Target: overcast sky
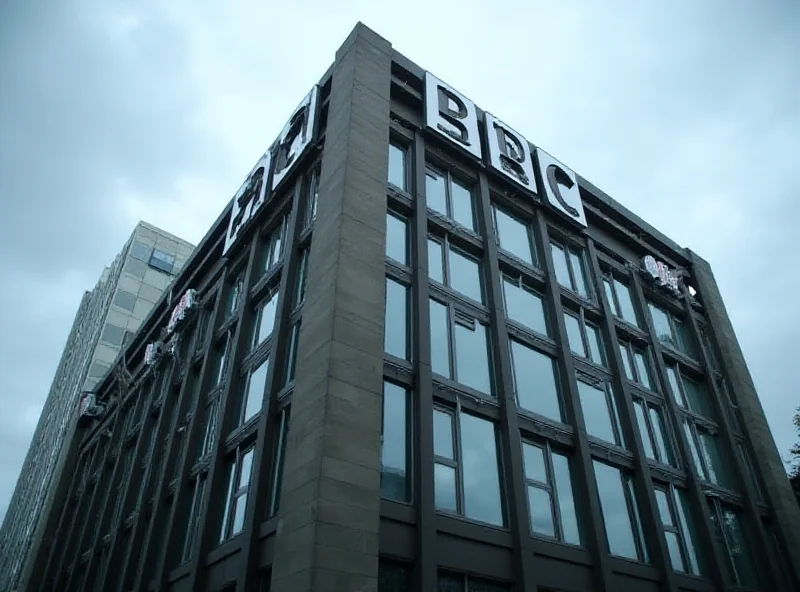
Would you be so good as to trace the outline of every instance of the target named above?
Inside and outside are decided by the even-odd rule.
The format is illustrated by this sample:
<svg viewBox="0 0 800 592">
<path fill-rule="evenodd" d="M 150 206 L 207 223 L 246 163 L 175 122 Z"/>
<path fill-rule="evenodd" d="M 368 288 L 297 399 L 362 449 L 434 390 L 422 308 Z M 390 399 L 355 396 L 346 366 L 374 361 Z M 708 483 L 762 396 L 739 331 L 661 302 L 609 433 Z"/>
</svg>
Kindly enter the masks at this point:
<svg viewBox="0 0 800 592">
<path fill-rule="evenodd" d="M 795 1 L 539 2 L 417 2 L 386 3 L 363 1 L 277 3 L 195 0 L 123 2 L 119 0 L 11 1 L 0 3 L 0 366 L 0 521 L 5 511 L 83 291 L 93 287 L 104 265 L 111 261 L 140 218 L 197 243 L 301 99 L 333 61 L 334 53 L 359 19 L 377 31 L 404 54 L 493 113 L 678 242 L 695 250 L 712 264 L 782 454 L 794 440 L 790 414 L 800 402 L 800 383 L 795 346 L 800 316 L 796 303 L 800 287 L 796 225 L 800 219 L 800 35 L 800 11 Z"/>
</svg>

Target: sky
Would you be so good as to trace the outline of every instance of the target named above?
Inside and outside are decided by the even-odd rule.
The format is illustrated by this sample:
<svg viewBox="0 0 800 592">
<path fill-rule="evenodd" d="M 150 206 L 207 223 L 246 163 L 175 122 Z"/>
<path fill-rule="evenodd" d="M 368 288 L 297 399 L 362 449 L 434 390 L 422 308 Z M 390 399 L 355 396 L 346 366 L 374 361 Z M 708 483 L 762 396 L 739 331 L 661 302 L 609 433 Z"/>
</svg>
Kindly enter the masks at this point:
<svg viewBox="0 0 800 592">
<path fill-rule="evenodd" d="M 790 415 L 800 403 L 800 376 L 796 371 L 795 335 L 800 327 L 800 310 L 790 297 L 800 292 L 800 247 L 792 238 L 800 213 L 800 67 L 800 5 L 792 1 L 612 2 L 469 1 L 441 3 L 406 0 L 400 5 L 370 1 L 275 3 L 252 1 L 185 0 L 125 2 L 120 0 L 12 1 L 0 3 L 0 276 L 0 476 L 0 516 L 2 520 L 83 291 L 94 286 L 104 266 L 111 262 L 140 218 L 197 244 L 301 99 L 332 63 L 336 51 L 359 19 L 393 43 L 395 48 L 494 114 L 682 245 L 689 247 L 711 262 L 782 455 L 795 440 Z"/>
</svg>

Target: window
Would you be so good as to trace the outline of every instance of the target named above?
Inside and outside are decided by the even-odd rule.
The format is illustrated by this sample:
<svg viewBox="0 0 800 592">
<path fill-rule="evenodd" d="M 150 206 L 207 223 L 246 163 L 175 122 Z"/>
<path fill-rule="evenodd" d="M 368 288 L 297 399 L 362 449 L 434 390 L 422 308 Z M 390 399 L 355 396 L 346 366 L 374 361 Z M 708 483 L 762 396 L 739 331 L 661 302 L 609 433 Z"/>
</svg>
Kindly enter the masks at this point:
<svg viewBox="0 0 800 592">
<path fill-rule="evenodd" d="M 408 249 L 407 238 L 408 234 L 406 221 L 398 216 L 390 212 L 386 218 L 387 225 L 386 244 L 386 256 L 404 265 L 408 265 Z"/>
<path fill-rule="evenodd" d="M 535 251 L 533 236 L 533 232 L 530 226 L 493 204 L 493 211 L 496 234 L 496 239 L 501 250 L 532 266 L 536 264 Z"/>
<path fill-rule="evenodd" d="M 697 354 L 696 349 L 688 328 L 684 321 L 670 314 L 661 308 L 649 302 L 648 304 L 654 327 L 655 332 L 659 340 L 663 345 L 690 357 L 695 358 Z"/>
<path fill-rule="evenodd" d="M 288 226 L 287 216 L 284 216 L 280 223 L 271 231 L 263 243 L 261 259 L 262 263 L 261 274 L 265 274 L 273 268 L 280 260 L 282 256 L 285 240 L 285 236 Z"/>
<path fill-rule="evenodd" d="M 697 415 L 710 419 L 714 418 L 711 408 L 710 401 L 710 395 L 707 389 L 705 382 L 699 382 L 691 379 L 683 373 L 678 370 L 677 366 L 667 366 L 667 371 L 670 387 L 677 402 L 680 407 Z"/>
<path fill-rule="evenodd" d="M 614 315 L 633 325 L 638 326 L 638 319 L 633 304 L 632 298 L 628 286 L 616 278 L 606 275 L 603 279 L 604 289 L 611 309 Z"/>
<path fill-rule="evenodd" d="M 269 369 L 269 357 L 262 362 L 250 373 L 245 381 L 240 405 L 237 427 L 246 423 L 261 411 L 265 394 L 267 376 Z"/>
<path fill-rule="evenodd" d="M 594 470 L 597 482 L 598 492 L 607 540 L 611 554 L 645 562 L 649 561 L 644 543 L 632 479 L 629 475 L 624 473 L 619 469 L 598 461 L 593 461 Z"/>
<path fill-rule="evenodd" d="M 619 446 L 624 445 L 618 419 L 616 407 L 610 385 L 604 381 L 598 380 L 590 384 L 579 379 L 577 383 L 580 402 L 588 435 L 592 436 Z"/>
<path fill-rule="evenodd" d="M 462 515 L 471 519 L 500 526 L 504 526 L 504 515 L 501 498 L 499 468 L 496 443 L 495 425 L 491 422 L 463 412 L 438 409 L 434 410 L 434 458 L 435 500 L 437 509 Z"/>
<path fill-rule="evenodd" d="M 523 409 L 533 412 L 558 421 L 564 421 L 556 379 L 555 361 L 549 355 L 542 353 L 515 340 L 511 340 L 510 344 L 515 393 L 518 405 Z"/>
<path fill-rule="evenodd" d="M 483 302 L 483 297 L 481 275 L 481 265 L 477 259 L 451 246 L 448 240 L 441 242 L 429 237 L 428 244 L 429 278 L 450 287 L 456 291 L 478 302 Z"/>
<path fill-rule="evenodd" d="M 754 557 L 753 550 L 750 546 L 748 534 L 742 522 L 741 513 L 732 507 L 713 499 L 709 499 L 709 509 L 715 537 L 723 552 L 726 569 L 737 584 L 754 588 L 758 588 L 760 584 L 757 570 L 753 561 Z"/>
<path fill-rule="evenodd" d="M 226 319 L 238 312 L 239 306 L 242 299 L 242 295 L 244 287 L 244 282 L 243 275 L 241 274 L 232 281 L 228 294 L 228 297 L 225 309 L 224 319 Z"/>
<path fill-rule="evenodd" d="M 534 533 L 577 545 L 581 544 L 571 480 L 570 467 L 568 458 L 551 450 L 549 445 L 541 445 L 523 442 L 523 455 L 531 529 Z"/>
<path fill-rule="evenodd" d="M 380 559 L 378 573 L 378 592 L 411 592 L 412 572 L 412 567 L 391 561 Z"/>
<path fill-rule="evenodd" d="M 195 350 L 197 351 L 202 349 L 205 345 L 211 320 L 212 312 L 210 307 L 203 307 L 198 315 L 197 330 L 195 342 Z"/>
<path fill-rule="evenodd" d="M 684 423 L 685 434 L 688 441 L 693 461 L 700 478 L 723 487 L 733 488 L 732 476 L 729 471 L 728 457 L 724 452 L 718 439 L 709 428 L 685 418 Z"/>
<path fill-rule="evenodd" d="M 542 335 L 548 335 L 544 303 L 541 296 L 524 286 L 521 282 L 504 275 L 503 280 L 503 289 L 506 317 L 510 320 L 520 324 Z"/>
<path fill-rule="evenodd" d="M 389 147 L 389 161 L 388 182 L 396 187 L 405 191 L 407 190 L 407 149 L 392 141 Z"/>
<path fill-rule="evenodd" d="M 175 261 L 175 256 L 155 248 L 153 251 L 149 260 L 149 265 L 154 268 L 165 272 L 166 273 L 171 274 L 173 270 Z"/>
<path fill-rule="evenodd" d="M 102 335 L 102 340 L 107 342 L 115 346 L 119 346 L 122 345 L 125 329 L 117 326 L 110 323 L 106 323 Z"/>
<path fill-rule="evenodd" d="M 273 516 L 278 513 L 280 501 L 283 469 L 285 457 L 286 446 L 289 428 L 290 418 L 290 410 L 287 408 L 281 412 L 279 433 L 275 456 L 273 463 L 272 480 L 272 484 L 269 507 L 269 517 Z"/>
<path fill-rule="evenodd" d="M 131 248 L 130 256 L 134 258 L 149 263 L 152 251 L 152 247 L 138 241 L 135 241 Z"/>
<path fill-rule="evenodd" d="M 238 534 L 243 530 L 253 458 L 254 449 L 252 447 L 244 451 L 237 449 L 235 457 L 229 466 L 229 482 L 220 535 L 220 543 Z"/>
<path fill-rule="evenodd" d="M 305 213 L 304 228 L 308 228 L 314 220 L 316 216 L 319 196 L 319 175 L 320 171 L 319 166 L 308 177 L 306 188 Z"/>
<path fill-rule="evenodd" d="M 278 294 L 278 290 L 274 289 L 267 296 L 257 307 L 256 312 L 256 317 L 254 325 L 252 348 L 256 348 L 270 337 L 273 332 L 277 308 Z"/>
<path fill-rule="evenodd" d="M 224 381 L 227 369 L 229 349 L 232 341 L 232 332 L 229 331 L 225 338 L 223 343 L 218 344 L 213 353 L 214 358 L 212 361 L 212 378 L 210 386 L 212 388 L 220 384 Z"/>
<path fill-rule="evenodd" d="M 687 519 L 689 507 L 685 492 L 671 487 L 655 487 L 655 493 L 659 514 L 666 539 L 669 556 L 672 566 L 675 571 L 700 575 L 700 569 L 696 551 L 695 531 L 689 529 Z"/>
<path fill-rule="evenodd" d="M 410 400 L 407 390 L 390 382 L 384 382 L 382 431 L 381 438 L 381 491 L 382 497 L 402 502 L 410 501 L 409 438 L 410 418 Z"/>
<path fill-rule="evenodd" d="M 286 375 L 285 385 L 287 385 L 293 381 L 294 381 L 297 355 L 298 344 L 299 340 L 300 322 L 297 322 L 292 329 L 286 361 Z"/>
<path fill-rule="evenodd" d="M 213 450 L 215 442 L 219 408 L 219 396 L 215 396 L 206 407 L 205 421 L 206 421 L 204 434 L 200 452 L 199 458 L 203 458 Z"/>
<path fill-rule="evenodd" d="M 426 170 L 426 193 L 427 207 L 453 220 L 471 231 L 475 230 L 473 198 L 472 190 L 466 182 L 455 179 L 448 173 L 439 172 L 428 166 Z"/>
<path fill-rule="evenodd" d="M 195 547 L 201 521 L 201 514 L 204 498 L 207 475 L 206 473 L 202 473 L 194 480 L 191 504 L 188 517 L 187 528 L 182 551 L 181 561 L 184 562 L 190 559 Z"/>
<path fill-rule="evenodd" d="M 308 268 L 308 264 L 309 252 L 307 248 L 301 252 L 298 271 L 295 300 L 295 308 L 299 307 L 304 301 L 306 287 Z"/>
<path fill-rule="evenodd" d="M 625 340 L 620 340 L 619 343 L 620 352 L 626 376 L 630 380 L 652 391 L 656 391 L 652 377 L 650 361 L 647 351 L 636 346 Z"/>
<path fill-rule="evenodd" d="M 409 353 L 408 324 L 408 288 L 394 280 L 387 278 L 386 283 L 385 330 L 385 352 L 398 358 L 405 359 L 410 359 Z"/>
<path fill-rule="evenodd" d="M 444 572 L 440 572 L 437 581 L 437 592 L 510 592 L 511 588 L 509 585 L 490 581 L 460 574 L 455 574 Z"/>
<path fill-rule="evenodd" d="M 582 251 L 574 247 L 565 248 L 555 243 L 551 243 L 551 249 L 556 278 L 559 284 L 585 297 L 589 296 L 587 286 L 585 266 Z"/>
<path fill-rule="evenodd" d="M 580 357 L 585 358 L 601 366 L 605 364 L 605 359 L 601 336 L 599 328 L 595 325 L 584 320 L 582 312 L 578 315 L 565 311 L 564 317 L 569 345 L 572 352 Z"/>
<path fill-rule="evenodd" d="M 492 394 L 492 383 L 490 375 L 487 327 L 476 319 L 450 308 L 434 299 L 430 299 L 431 341 L 431 359 L 433 372 L 456 381 L 480 392 Z"/>
<path fill-rule="evenodd" d="M 129 292 L 119 289 L 118 289 L 115 296 L 114 300 L 114 304 L 129 311 L 133 311 L 134 309 L 137 298 L 137 296 Z"/>
<path fill-rule="evenodd" d="M 638 398 L 634 398 L 633 404 L 639 431 L 641 436 L 645 455 L 650 459 L 669 465 L 675 466 L 676 462 L 663 411 L 661 407 Z"/>
</svg>

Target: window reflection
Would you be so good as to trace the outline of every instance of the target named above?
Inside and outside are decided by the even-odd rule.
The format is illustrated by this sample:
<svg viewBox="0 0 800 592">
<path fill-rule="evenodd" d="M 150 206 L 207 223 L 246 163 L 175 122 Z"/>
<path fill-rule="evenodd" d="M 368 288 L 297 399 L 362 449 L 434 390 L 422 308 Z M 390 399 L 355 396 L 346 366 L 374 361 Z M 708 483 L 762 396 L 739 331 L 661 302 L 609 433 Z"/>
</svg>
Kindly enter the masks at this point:
<svg viewBox="0 0 800 592">
<path fill-rule="evenodd" d="M 643 556 L 639 546 L 642 542 L 637 540 L 639 528 L 634 526 L 637 514 L 631 515 L 631 509 L 635 510 L 636 500 L 631 497 L 632 490 L 627 485 L 628 477 L 623 475 L 619 469 L 597 461 L 593 461 L 594 470 L 595 474 L 608 545 L 611 553 L 636 560 L 642 560 Z"/>
<path fill-rule="evenodd" d="M 578 391 L 587 431 L 588 434 L 614 444 L 621 445 L 616 427 L 615 414 L 613 408 L 613 402 L 610 398 L 604 383 L 600 385 L 591 385 L 579 380 L 578 385 Z"/>
<path fill-rule="evenodd" d="M 503 525 L 503 520 L 495 430 L 494 424 L 490 422 L 465 413 L 460 413 L 460 421 L 461 443 L 464 486 L 464 513 L 469 518 L 492 524 Z"/>
<path fill-rule="evenodd" d="M 435 300 L 430 299 L 431 346 L 431 362 L 433 372 L 447 377 L 451 377 L 451 372 L 449 352 L 449 331 L 448 312 L 447 307 Z"/>
<path fill-rule="evenodd" d="M 384 382 L 383 412 L 381 458 L 381 492 L 383 497 L 403 502 L 409 501 L 410 495 L 407 447 L 408 449 L 408 392 L 404 388 L 388 382 Z"/>
<path fill-rule="evenodd" d="M 404 265 L 408 265 L 407 254 L 408 250 L 407 243 L 407 226 L 405 221 L 390 213 L 387 214 L 386 256 Z"/>
<path fill-rule="evenodd" d="M 456 351 L 457 381 L 481 392 L 492 393 L 489 363 L 487 327 L 479 322 L 474 322 L 471 329 L 458 322 L 455 327 Z"/>
<path fill-rule="evenodd" d="M 397 144 L 391 143 L 389 149 L 389 164 L 388 181 L 393 185 L 403 190 L 407 190 L 406 159 L 406 149 Z"/>
<path fill-rule="evenodd" d="M 503 282 L 506 315 L 508 319 L 515 321 L 543 335 L 548 335 L 545 315 L 544 304 L 540 296 L 532 292 L 504 277 Z"/>
<path fill-rule="evenodd" d="M 385 332 L 385 352 L 393 356 L 403 359 L 408 359 L 408 321 L 407 317 L 408 305 L 408 292 L 407 287 L 387 277 L 386 285 Z"/>
<path fill-rule="evenodd" d="M 515 340 L 511 340 L 511 355 L 514 374 L 514 382 L 517 399 L 521 408 L 537 413 L 558 421 L 563 421 L 555 375 L 554 362 L 552 358 L 529 347 Z"/>
<path fill-rule="evenodd" d="M 525 224 L 496 206 L 493 206 L 498 244 L 502 250 L 513 255 L 528 264 L 534 265 L 533 248 L 529 227 Z"/>
</svg>

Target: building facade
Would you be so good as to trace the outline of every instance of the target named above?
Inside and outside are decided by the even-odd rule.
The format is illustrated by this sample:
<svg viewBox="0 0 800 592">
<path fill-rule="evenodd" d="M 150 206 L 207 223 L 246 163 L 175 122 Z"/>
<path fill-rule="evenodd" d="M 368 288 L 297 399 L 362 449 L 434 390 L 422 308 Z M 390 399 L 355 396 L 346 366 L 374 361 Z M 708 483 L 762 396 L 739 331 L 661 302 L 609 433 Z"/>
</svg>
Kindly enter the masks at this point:
<svg viewBox="0 0 800 592">
<path fill-rule="evenodd" d="M 84 294 L 69 335 L 0 531 L 0 590 L 14 590 L 23 578 L 26 557 L 36 554 L 41 535 L 37 530 L 41 521 L 45 522 L 61 477 L 61 469 L 75 425 L 71 425 L 82 393 L 93 391 L 95 386 L 109 371 L 126 342 L 134 335 L 142 321 L 180 270 L 193 250 L 192 245 L 144 222 L 139 222 L 112 264 L 105 268 L 94 289 Z"/>
<path fill-rule="evenodd" d="M 173 301 L 162 298 L 127 348 L 124 370 L 109 374 L 96 390 L 105 413 L 80 425 L 70 478 L 53 519 L 51 545 L 38 554 L 32 590 L 270 590 L 274 592 L 639 591 L 794 590 L 800 581 L 800 514 L 708 263 L 653 228 L 492 115 L 394 50 L 389 43 L 359 23 L 337 53 L 332 67 L 304 99 L 201 243 L 175 283 Z"/>
</svg>

